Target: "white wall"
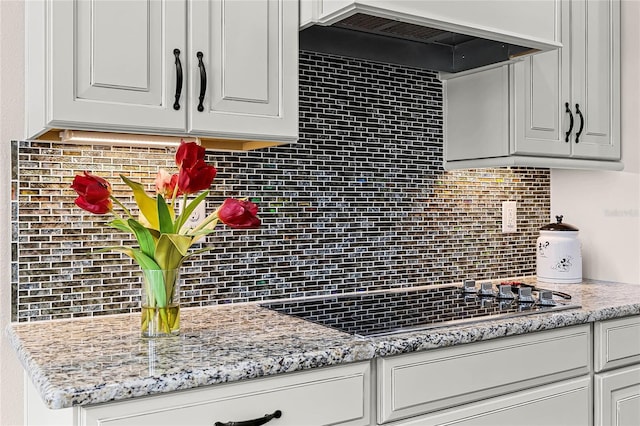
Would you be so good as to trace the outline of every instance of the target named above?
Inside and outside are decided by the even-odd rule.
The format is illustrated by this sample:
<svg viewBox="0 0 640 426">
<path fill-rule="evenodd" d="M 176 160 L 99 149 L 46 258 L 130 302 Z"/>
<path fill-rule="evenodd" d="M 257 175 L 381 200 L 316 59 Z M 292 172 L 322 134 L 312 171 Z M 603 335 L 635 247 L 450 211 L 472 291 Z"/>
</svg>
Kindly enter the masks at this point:
<svg viewBox="0 0 640 426">
<path fill-rule="evenodd" d="M 10 321 L 11 309 L 10 263 L 11 259 L 10 252 L 11 231 L 10 226 L 10 199 L 11 195 L 10 180 L 11 171 L 10 162 L 10 141 L 23 138 L 24 128 L 24 86 L 24 17 L 23 19 L 24 7 L 22 0 L 0 0 L 0 157 L 2 161 L 0 168 L 0 247 L 0 425 L 6 426 L 23 424 L 23 370 L 19 363 L 13 350 L 7 342 L 4 331 Z"/>
<path fill-rule="evenodd" d="M 621 113 L 622 128 L 621 133 L 623 160 L 625 167 L 624 172 L 610 172 L 551 170 L 551 215 L 563 214 L 566 222 L 579 227 L 582 244 L 583 266 L 583 277 L 640 284 L 640 150 L 638 146 L 640 142 L 640 53 L 640 1 L 626 0 L 621 3 L 622 27 L 621 52 L 622 64 L 621 94 L 622 98 Z"/>
</svg>

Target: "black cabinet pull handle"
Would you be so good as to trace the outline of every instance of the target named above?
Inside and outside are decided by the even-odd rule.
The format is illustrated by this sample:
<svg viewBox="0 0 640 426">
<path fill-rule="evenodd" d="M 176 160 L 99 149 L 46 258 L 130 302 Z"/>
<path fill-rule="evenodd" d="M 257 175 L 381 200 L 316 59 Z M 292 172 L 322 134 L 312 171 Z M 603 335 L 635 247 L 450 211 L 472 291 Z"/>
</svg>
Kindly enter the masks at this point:
<svg viewBox="0 0 640 426">
<path fill-rule="evenodd" d="M 206 91 L 207 80 L 206 71 L 203 61 L 203 53 L 199 51 L 196 55 L 198 59 L 198 66 L 200 70 L 200 76 L 201 82 L 199 98 L 199 103 L 197 107 L 198 111 L 200 112 L 204 111 L 203 103 Z"/>
<path fill-rule="evenodd" d="M 565 142 L 567 142 L 568 143 L 570 139 L 570 135 L 573 129 L 574 123 L 574 118 L 570 108 L 570 104 L 568 102 L 564 104 L 566 109 L 565 112 L 569 114 L 570 122 L 569 129 L 565 134 Z"/>
<path fill-rule="evenodd" d="M 580 126 L 575 139 L 575 143 L 579 143 L 579 138 L 583 130 L 584 124 L 584 118 L 582 113 L 579 109 L 579 104 L 576 104 L 576 113 L 580 118 Z"/>
<path fill-rule="evenodd" d="M 176 83 L 175 100 L 173 106 L 174 110 L 179 110 L 180 106 L 179 99 L 180 99 L 183 82 L 183 74 L 181 62 L 179 56 L 181 51 L 177 48 L 172 51 L 175 57 L 176 75 Z"/>
<path fill-rule="evenodd" d="M 225 422 L 227 423 L 219 422 L 215 422 L 214 426 L 260 426 L 265 424 L 275 418 L 279 418 L 282 416 L 282 412 L 280 410 L 276 410 L 274 413 L 265 415 L 264 417 L 252 420 L 243 421 L 235 422 Z"/>
</svg>

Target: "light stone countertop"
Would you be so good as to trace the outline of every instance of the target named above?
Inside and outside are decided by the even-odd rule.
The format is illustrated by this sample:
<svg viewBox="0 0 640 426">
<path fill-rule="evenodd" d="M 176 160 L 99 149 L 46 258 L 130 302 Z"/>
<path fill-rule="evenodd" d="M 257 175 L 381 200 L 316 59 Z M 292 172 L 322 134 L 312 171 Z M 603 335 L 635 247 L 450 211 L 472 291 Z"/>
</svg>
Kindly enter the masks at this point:
<svg viewBox="0 0 640 426">
<path fill-rule="evenodd" d="M 640 315 L 640 285 L 625 284 L 597 281 L 586 281 L 581 284 L 559 284 L 537 283 L 539 287 L 570 293 L 583 308 L 404 333 L 380 337 L 364 338 L 350 335 L 299 319 L 276 313 L 253 304 L 237 304 L 198 308 L 186 308 L 181 311 L 181 336 L 162 339 L 142 339 L 139 334 L 139 314 L 109 316 L 13 324 L 7 328 L 7 333 L 23 365 L 48 407 L 59 408 L 112 401 L 326 366 L 368 360 L 378 357 L 431 349 L 633 315 Z M 535 279 L 528 278 L 524 281 L 535 283 Z"/>
</svg>

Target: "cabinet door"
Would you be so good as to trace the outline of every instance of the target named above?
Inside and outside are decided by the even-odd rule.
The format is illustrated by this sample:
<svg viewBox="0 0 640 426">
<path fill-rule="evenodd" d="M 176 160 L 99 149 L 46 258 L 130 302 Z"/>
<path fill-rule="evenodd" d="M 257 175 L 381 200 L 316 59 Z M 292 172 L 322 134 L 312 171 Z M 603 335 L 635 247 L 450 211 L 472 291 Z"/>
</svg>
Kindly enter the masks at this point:
<svg viewBox="0 0 640 426">
<path fill-rule="evenodd" d="M 607 159 L 620 159 L 620 132 L 619 105 L 620 101 L 619 4 L 618 0 L 596 1 L 575 0 L 562 2 L 558 29 L 564 47 L 560 50 L 532 56 L 513 66 L 515 93 L 514 118 L 515 136 L 511 150 L 516 154 L 552 156 L 568 156 L 580 158 Z"/>
<path fill-rule="evenodd" d="M 620 155 L 620 5 L 618 0 L 596 1 L 571 1 L 571 21 L 572 31 L 571 60 L 573 72 L 572 79 L 572 104 L 578 132 L 583 121 L 584 127 L 577 143 L 574 135 L 572 142 L 574 156 L 581 157 L 619 159 Z M 583 118 L 575 112 L 578 104 Z"/>
<path fill-rule="evenodd" d="M 503 397 L 488 399 L 484 401 L 404 421 L 394 423 L 395 426 L 434 426 L 438 425 L 475 426 L 568 426 L 572 425 L 582 426 L 591 424 L 591 392 L 590 379 L 585 377 L 514 393 Z"/>
<path fill-rule="evenodd" d="M 446 137 L 445 150 L 445 159 L 448 161 L 509 156 L 509 128 L 508 124 L 510 103 L 509 98 L 509 69 L 506 65 L 505 66 L 471 74 L 445 81 L 444 86 L 445 109 L 444 114 L 445 118 L 444 129 Z"/>
<path fill-rule="evenodd" d="M 640 424 L 640 366 L 633 366 L 595 375 L 594 388 L 594 406 L 595 418 L 594 422 L 596 426 L 634 426 Z"/>
<path fill-rule="evenodd" d="M 185 108 L 174 109 L 177 78 L 174 49 L 179 49 L 183 67 L 185 62 L 186 34 L 186 4 L 184 0 L 166 0 L 156 1 L 136 0 L 120 1 L 98 0 L 92 1 L 64 0 L 49 2 L 50 46 L 49 60 L 51 76 L 48 125 L 53 127 L 135 131 L 184 131 L 186 122 Z M 184 93 L 180 101 L 184 103 Z"/>
<path fill-rule="evenodd" d="M 211 0 L 190 2 L 190 42 L 191 48 L 190 91 L 192 97 L 189 109 L 189 132 L 196 135 L 267 140 L 293 141 L 297 139 L 298 127 L 297 93 L 298 77 L 298 2 L 293 0 Z"/>
<path fill-rule="evenodd" d="M 563 2 L 559 11 L 560 17 L 557 22 L 557 30 L 564 48 L 531 56 L 512 66 L 514 77 L 513 84 L 515 96 L 513 117 L 515 132 L 511 149 L 514 154 L 556 156 L 569 156 L 572 147 L 566 134 L 570 127 L 570 117 L 566 110 L 565 102 L 570 105 L 570 45 L 571 41 L 569 23 L 566 18 L 569 14 L 569 2 Z"/>
</svg>

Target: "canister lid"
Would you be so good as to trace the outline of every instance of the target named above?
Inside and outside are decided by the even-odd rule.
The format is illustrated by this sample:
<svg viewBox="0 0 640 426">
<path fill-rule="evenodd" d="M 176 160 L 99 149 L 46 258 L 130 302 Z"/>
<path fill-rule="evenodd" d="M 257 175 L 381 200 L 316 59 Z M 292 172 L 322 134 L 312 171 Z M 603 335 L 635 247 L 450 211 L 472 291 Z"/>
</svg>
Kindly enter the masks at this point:
<svg viewBox="0 0 640 426">
<path fill-rule="evenodd" d="M 569 224 L 562 223 L 563 216 L 561 215 L 556 216 L 557 223 L 551 223 L 543 226 L 539 230 L 548 231 L 577 231 L 579 229 Z"/>
</svg>

